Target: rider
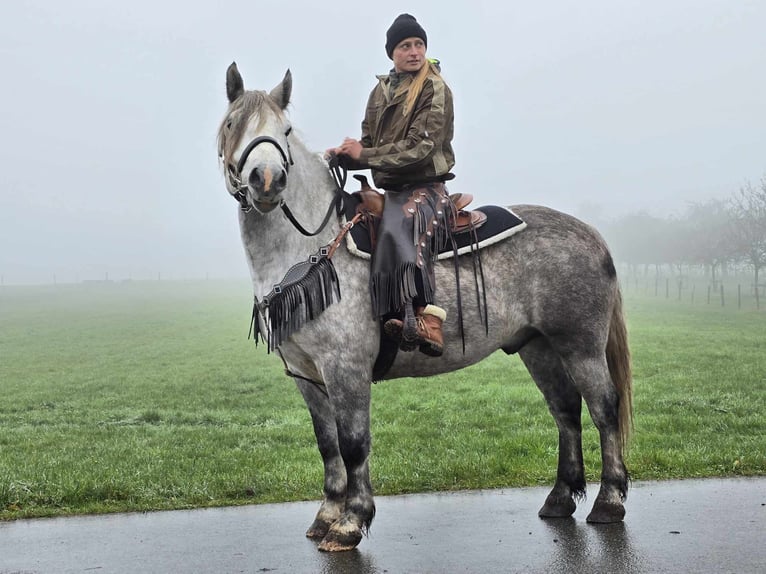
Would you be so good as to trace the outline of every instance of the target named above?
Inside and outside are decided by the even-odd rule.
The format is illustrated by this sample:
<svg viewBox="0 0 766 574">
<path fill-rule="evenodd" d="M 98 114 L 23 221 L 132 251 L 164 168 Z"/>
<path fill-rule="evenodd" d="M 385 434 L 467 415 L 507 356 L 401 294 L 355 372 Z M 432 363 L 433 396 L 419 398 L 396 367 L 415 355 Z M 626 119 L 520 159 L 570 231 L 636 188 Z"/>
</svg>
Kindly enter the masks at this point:
<svg viewBox="0 0 766 574">
<path fill-rule="evenodd" d="M 443 182 L 453 179 L 454 156 L 451 144 L 454 122 L 452 93 L 440 74 L 438 61 L 426 59 L 427 34 L 413 16 L 401 13 L 387 31 L 385 49 L 394 66 L 388 75 L 377 76 L 378 83 L 370 94 L 363 122 L 361 140 L 346 138 L 341 145 L 327 151 L 337 155 L 342 165 L 350 169 L 370 169 L 376 186 L 385 190 L 385 204 L 371 264 L 370 289 L 374 315 L 385 321 L 384 329 L 387 335 L 401 339 L 400 348 L 407 351 L 417 349 L 430 356 L 441 356 L 443 352 L 442 324 L 447 312 L 434 304 L 435 287 L 433 268 L 439 245 L 447 240 L 453 208 Z M 414 309 L 417 331 L 416 337 L 401 318 Z"/>
</svg>

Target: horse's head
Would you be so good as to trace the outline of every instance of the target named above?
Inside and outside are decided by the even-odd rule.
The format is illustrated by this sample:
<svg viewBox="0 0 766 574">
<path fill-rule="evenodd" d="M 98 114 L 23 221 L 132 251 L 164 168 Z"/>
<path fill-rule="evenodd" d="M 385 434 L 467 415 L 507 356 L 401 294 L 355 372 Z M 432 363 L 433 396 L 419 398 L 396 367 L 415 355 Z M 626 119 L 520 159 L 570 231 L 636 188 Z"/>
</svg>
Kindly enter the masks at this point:
<svg viewBox="0 0 766 574">
<path fill-rule="evenodd" d="M 288 140 L 291 128 L 284 111 L 290 100 L 292 80 L 289 69 L 280 84 L 270 92 L 245 90 L 242 78 L 234 62 L 227 69 L 226 84 L 229 107 L 218 132 L 218 150 L 225 174 L 227 189 L 240 203 L 245 211 L 252 207 L 261 213 L 267 213 L 279 205 L 281 193 L 287 185 L 287 175 L 292 161 Z"/>
</svg>

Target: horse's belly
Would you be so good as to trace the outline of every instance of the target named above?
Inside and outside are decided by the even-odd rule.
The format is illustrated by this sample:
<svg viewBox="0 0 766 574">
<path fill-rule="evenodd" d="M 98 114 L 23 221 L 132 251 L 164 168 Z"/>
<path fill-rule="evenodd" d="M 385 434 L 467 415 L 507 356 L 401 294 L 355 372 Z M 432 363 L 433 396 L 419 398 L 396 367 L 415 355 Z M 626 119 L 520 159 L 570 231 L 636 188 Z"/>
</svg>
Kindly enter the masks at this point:
<svg viewBox="0 0 766 574">
<path fill-rule="evenodd" d="M 383 378 L 392 379 L 407 377 L 427 377 L 456 371 L 476 363 L 485 358 L 498 349 L 498 345 L 490 344 L 485 346 L 479 345 L 467 346 L 464 354 L 460 341 L 448 341 L 445 345 L 444 355 L 440 357 L 430 357 L 417 351 L 406 353 L 400 351 L 394 363 L 389 371 Z"/>
</svg>

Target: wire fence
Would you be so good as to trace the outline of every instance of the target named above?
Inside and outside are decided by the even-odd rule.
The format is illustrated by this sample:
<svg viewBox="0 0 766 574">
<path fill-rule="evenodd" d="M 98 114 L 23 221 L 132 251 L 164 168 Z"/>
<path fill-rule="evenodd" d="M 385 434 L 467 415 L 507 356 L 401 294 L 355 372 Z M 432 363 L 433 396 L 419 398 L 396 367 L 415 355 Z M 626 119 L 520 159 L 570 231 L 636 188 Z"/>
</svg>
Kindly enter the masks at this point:
<svg viewBox="0 0 766 574">
<path fill-rule="evenodd" d="M 728 307 L 746 311 L 750 310 L 757 311 L 766 309 L 766 283 L 755 284 L 753 278 L 731 277 L 714 281 L 708 277 L 682 275 L 668 276 L 656 275 L 654 276 L 624 276 L 621 280 L 622 289 L 628 293 L 700 305 Z"/>
<path fill-rule="evenodd" d="M 248 279 L 247 274 L 206 272 L 186 273 L 159 271 L 155 273 L 117 273 L 113 272 L 91 273 L 79 273 L 71 272 L 16 275 L 8 274 L 0 274 L 0 287 L 48 286 L 55 285 L 100 284 L 112 284 L 138 282 L 225 280 L 233 280 Z"/>
</svg>

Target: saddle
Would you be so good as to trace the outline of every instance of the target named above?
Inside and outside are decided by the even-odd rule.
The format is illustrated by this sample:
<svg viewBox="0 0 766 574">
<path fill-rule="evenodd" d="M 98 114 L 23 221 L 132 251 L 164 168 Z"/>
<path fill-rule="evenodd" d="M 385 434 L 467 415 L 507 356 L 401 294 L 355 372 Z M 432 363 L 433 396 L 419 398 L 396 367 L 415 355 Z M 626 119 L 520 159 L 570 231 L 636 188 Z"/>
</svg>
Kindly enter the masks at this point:
<svg viewBox="0 0 766 574">
<path fill-rule="evenodd" d="M 487 215 L 480 211 L 469 211 L 465 209 L 473 200 L 473 195 L 465 193 L 455 193 L 448 196 L 455 209 L 456 216 L 451 219 L 451 231 L 453 235 L 480 228 L 487 220 Z M 359 198 L 359 202 L 356 208 L 356 212 L 372 218 L 380 218 L 383 212 L 384 200 L 384 194 L 370 186 L 365 175 L 357 175 L 352 176 L 361 183 L 361 189 L 353 194 Z"/>
</svg>

